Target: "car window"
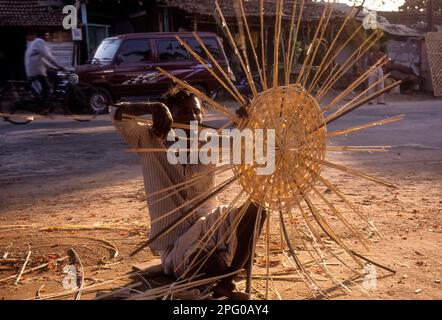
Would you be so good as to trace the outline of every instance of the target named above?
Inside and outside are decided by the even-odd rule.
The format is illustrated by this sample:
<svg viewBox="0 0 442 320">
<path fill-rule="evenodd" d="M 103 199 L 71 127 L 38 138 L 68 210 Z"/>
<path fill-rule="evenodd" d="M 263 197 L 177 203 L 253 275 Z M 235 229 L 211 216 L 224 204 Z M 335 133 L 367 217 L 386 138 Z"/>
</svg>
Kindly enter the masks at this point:
<svg viewBox="0 0 442 320">
<path fill-rule="evenodd" d="M 217 40 L 213 38 L 203 38 L 202 40 L 204 44 L 209 51 L 216 60 L 224 60 L 225 58 Z M 203 48 L 201 47 L 196 39 L 190 39 L 188 42 L 189 45 L 198 55 L 207 60 L 208 58 Z"/>
<path fill-rule="evenodd" d="M 133 39 L 131 40 L 127 40 L 122 44 L 121 49 L 119 54 L 123 59 L 123 63 L 133 63 L 149 61 L 151 60 L 151 53 L 150 44 L 148 39 Z"/>
<path fill-rule="evenodd" d="M 178 40 L 156 40 L 156 45 L 159 57 L 161 61 L 185 60 L 189 58 L 188 54 L 185 48 L 180 44 Z"/>
<path fill-rule="evenodd" d="M 92 63 L 110 63 L 114 57 L 115 54 L 120 46 L 121 42 L 121 40 L 117 39 L 104 39 L 100 45 L 97 49 L 92 60 Z"/>
</svg>

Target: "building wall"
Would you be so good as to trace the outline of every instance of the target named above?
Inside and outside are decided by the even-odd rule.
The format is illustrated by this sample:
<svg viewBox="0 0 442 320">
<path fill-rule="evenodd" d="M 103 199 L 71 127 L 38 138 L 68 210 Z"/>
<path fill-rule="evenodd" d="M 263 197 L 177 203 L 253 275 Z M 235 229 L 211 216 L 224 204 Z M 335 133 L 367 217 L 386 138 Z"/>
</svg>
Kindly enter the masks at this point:
<svg viewBox="0 0 442 320">
<path fill-rule="evenodd" d="M 16 27 L 0 27 L 0 37 L 3 41 L 0 41 L 0 85 L 4 84 L 6 80 L 25 80 L 26 78 L 24 67 L 24 55 L 28 44 L 31 39 L 29 35 L 32 28 Z M 47 29 L 50 34 L 50 38 L 48 41 L 49 46 L 52 50 L 55 57 L 64 66 L 73 66 L 74 45 L 71 39 L 71 33 L 63 30 L 51 28 L 53 29 Z"/>
<path fill-rule="evenodd" d="M 24 54 L 26 47 L 26 29 L 14 27 L 0 27 L 0 37 L 3 41 L 0 41 L 0 86 L 5 83 L 6 80 L 18 80 L 25 79 L 24 64 Z"/>
<path fill-rule="evenodd" d="M 422 62 L 421 66 L 421 70 L 422 76 L 425 80 L 424 84 L 424 88 L 423 88 L 425 92 L 434 92 L 431 74 L 426 45 L 425 41 L 424 40 L 420 42 L 421 50 L 421 60 Z"/>
</svg>

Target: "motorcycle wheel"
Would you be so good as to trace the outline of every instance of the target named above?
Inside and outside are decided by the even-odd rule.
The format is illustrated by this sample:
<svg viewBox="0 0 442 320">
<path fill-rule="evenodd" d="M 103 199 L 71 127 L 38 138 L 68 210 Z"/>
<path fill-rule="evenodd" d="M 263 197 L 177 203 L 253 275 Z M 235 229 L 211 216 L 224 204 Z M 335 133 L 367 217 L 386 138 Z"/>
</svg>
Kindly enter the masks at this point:
<svg viewBox="0 0 442 320">
<path fill-rule="evenodd" d="M 4 120 L 12 124 L 17 125 L 22 125 L 27 124 L 34 120 L 34 114 L 29 112 L 22 112 L 19 106 L 22 101 L 37 101 L 37 96 L 32 90 L 28 90 L 25 85 L 8 84 L 7 86 L 0 90 L 0 113 Z"/>
</svg>

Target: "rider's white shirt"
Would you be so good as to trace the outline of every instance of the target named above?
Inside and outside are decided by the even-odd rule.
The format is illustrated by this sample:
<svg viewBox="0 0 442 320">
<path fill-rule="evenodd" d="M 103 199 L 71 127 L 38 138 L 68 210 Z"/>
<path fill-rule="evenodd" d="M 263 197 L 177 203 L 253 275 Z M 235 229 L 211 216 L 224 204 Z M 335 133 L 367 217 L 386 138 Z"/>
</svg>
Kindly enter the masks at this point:
<svg viewBox="0 0 442 320">
<path fill-rule="evenodd" d="M 49 48 L 44 40 L 40 38 L 36 38 L 35 40 L 30 43 L 25 53 L 25 67 L 26 73 L 28 77 L 32 77 L 40 75 L 47 76 L 47 68 L 48 62 L 51 62 L 55 60 Z"/>
</svg>

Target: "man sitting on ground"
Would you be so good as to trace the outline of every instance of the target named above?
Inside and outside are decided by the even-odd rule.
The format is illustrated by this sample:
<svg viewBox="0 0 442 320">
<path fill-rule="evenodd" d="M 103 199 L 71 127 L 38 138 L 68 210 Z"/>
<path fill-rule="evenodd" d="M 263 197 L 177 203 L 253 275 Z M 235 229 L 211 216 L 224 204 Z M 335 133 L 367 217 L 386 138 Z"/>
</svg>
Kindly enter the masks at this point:
<svg viewBox="0 0 442 320">
<path fill-rule="evenodd" d="M 215 188 L 215 176 L 211 170 L 214 165 L 194 164 L 180 164 L 172 165 L 168 161 L 166 152 L 140 152 L 140 156 L 151 224 L 150 238 L 155 240 L 148 246 L 160 254 L 163 268 L 166 274 L 173 275 L 178 278 L 192 276 L 193 274 L 185 272 L 191 269 L 199 274 L 204 273 L 206 277 L 217 276 L 230 273 L 244 268 L 251 258 L 250 254 L 253 244 L 253 236 L 259 208 L 253 204 L 246 210 L 242 219 L 229 237 L 225 236 L 241 208 L 236 208 L 226 213 L 226 208 L 218 206 L 217 200 L 213 198 L 207 201 L 192 215 L 165 235 L 158 236 L 198 201 L 191 201 Z M 126 104 L 112 109 L 113 124 L 131 148 L 167 149 L 173 143 L 166 140 L 174 122 L 187 125 L 192 121 L 202 122 L 201 104 L 198 98 L 184 91 L 175 88 L 167 94 L 166 103 Z M 243 295 L 234 292 L 235 287 L 233 281 L 234 275 L 220 281 L 214 290 L 214 297 L 227 297 L 233 299 L 243 298 Z M 201 176 L 197 183 L 191 183 L 184 189 L 178 192 L 171 190 L 166 198 L 164 193 L 158 194 L 158 191 L 184 183 L 197 175 Z M 124 116 L 140 116 L 152 113 L 153 126 L 149 127 L 133 120 L 123 120 Z M 226 215 L 216 232 L 202 241 L 205 245 L 202 249 L 199 241 L 206 236 L 222 214 Z M 259 227 L 259 233 L 266 218 L 263 209 Z M 205 263 L 203 258 L 215 248 L 216 248 Z M 199 260 L 199 264 L 191 264 L 195 258 Z M 198 255 L 199 250 L 194 250 L 197 246 L 203 254 Z"/>
</svg>

